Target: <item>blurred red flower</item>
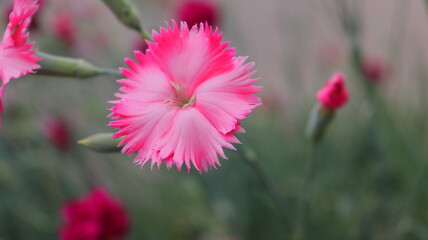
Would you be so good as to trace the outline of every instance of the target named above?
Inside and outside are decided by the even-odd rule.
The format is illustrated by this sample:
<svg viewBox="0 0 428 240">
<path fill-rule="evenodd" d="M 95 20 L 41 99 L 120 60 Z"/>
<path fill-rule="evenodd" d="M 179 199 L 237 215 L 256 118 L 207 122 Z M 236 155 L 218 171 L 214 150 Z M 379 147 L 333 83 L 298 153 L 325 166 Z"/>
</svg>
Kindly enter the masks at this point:
<svg viewBox="0 0 428 240">
<path fill-rule="evenodd" d="M 211 1 L 199 1 L 192 0 L 188 1 L 184 1 L 178 9 L 177 16 L 180 21 L 185 21 L 190 29 L 194 25 L 202 22 L 203 23 L 207 22 L 210 26 L 217 26 L 219 18 L 219 11 L 218 6 Z"/>
<path fill-rule="evenodd" d="M 122 239 L 126 235 L 129 229 L 130 222 L 127 214 L 122 204 L 118 201 L 110 196 L 107 192 L 100 188 L 96 188 L 87 196 L 83 198 L 71 201 L 63 205 L 61 212 L 62 216 L 65 221 L 60 233 L 60 240 L 95 240 Z"/>
<path fill-rule="evenodd" d="M 70 149 L 71 145 L 71 136 L 69 126 L 65 120 L 66 119 L 64 119 L 60 117 L 52 117 L 45 119 L 43 122 L 43 131 L 46 138 L 59 150 L 64 152 Z"/>
</svg>

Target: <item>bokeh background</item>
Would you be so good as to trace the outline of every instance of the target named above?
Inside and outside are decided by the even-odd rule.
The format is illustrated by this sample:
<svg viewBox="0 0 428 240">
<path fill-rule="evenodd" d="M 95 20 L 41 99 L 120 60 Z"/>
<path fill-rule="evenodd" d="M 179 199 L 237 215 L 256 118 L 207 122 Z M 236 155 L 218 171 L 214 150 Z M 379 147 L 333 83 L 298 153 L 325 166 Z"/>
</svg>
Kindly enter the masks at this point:
<svg viewBox="0 0 428 240">
<path fill-rule="evenodd" d="M 3 121 L 0 134 L 0 239 L 57 239 L 62 223 L 60 209 L 65 201 L 85 195 L 95 186 L 102 186 L 125 205 L 132 222 L 131 230 L 126 239 L 162 240 L 167 239 L 227 240 L 236 239 L 299 239 L 293 221 L 302 217 L 298 202 L 303 202 L 306 210 L 303 239 L 428 239 L 428 114 L 427 103 L 428 29 L 427 6 L 423 0 L 249 0 L 213 1 L 218 8 L 219 19 L 218 24 L 226 41 L 237 47 L 237 52 L 255 62 L 263 89 L 260 95 L 264 103 L 242 122 L 247 132 L 238 136 L 244 147 L 254 152 L 258 162 L 284 195 L 287 209 L 285 218 L 254 171 L 240 152 L 226 151 L 229 159 L 221 161 L 222 166 L 201 175 L 196 171 L 187 172 L 146 167 L 142 169 L 132 163 L 133 158 L 118 154 L 101 154 L 77 145 L 77 140 L 99 132 L 114 132 L 107 125 L 109 103 L 119 86 L 111 75 L 82 80 L 33 75 L 11 81 L 5 95 Z M 37 26 L 29 32 L 38 49 L 48 53 L 85 59 L 99 66 L 114 68 L 124 66 L 123 59 L 141 46 L 141 36 L 120 24 L 101 0 L 45 0 L 37 18 Z M 307 187 L 303 189 L 311 148 L 310 143 L 305 137 L 305 127 L 312 107 L 316 102 L 315 93 L 336 70 L 344 73 L 350 96 L 350 102 L 339 111 L 313 156 L 313 172 Z M 132 0 L 139 10 L 142 23 L 147 30 L 158 29 L 177 17 L 177 9 L 186 0 Z M 1 12 L 4 16 L 12 1 L 0 0 Z M 2 17 L 1 30 L 6 26 L 6 17 Z"/>
</svg>

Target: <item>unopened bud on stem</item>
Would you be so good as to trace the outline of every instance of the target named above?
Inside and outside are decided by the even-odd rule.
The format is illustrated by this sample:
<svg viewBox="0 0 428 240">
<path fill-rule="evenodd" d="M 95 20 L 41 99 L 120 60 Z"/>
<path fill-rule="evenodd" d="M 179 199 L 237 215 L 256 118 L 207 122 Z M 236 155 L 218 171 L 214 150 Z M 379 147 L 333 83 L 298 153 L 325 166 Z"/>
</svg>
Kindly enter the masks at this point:
<svg viewBox="0 0 428 240">
<path fill-rule="evenodd" d="M 78 144 L 82 145 L 96 151 L 104 153 L 108 153 L 119 152 L 121 151 L 121 147 L 118 147 L 119 142 L 124 138 L 122 137 L 123 138 L 112 139 L 113 133 L 99 133 L 90 136 L 84 139 L 78 141 Z"/>
<path fill-rule="evenodd" d="M 135 6 L 131 4 L 128 0 L 102 0 L 110 9 L 120 22 L 122 22 L 124 25 L 141 33 L 144 38 L 148 40 L 151 40 L 151 36 L 143 30 L 143 29 L 140 23 L 138 15 L 138 11 Z"/>
<path fill-rule="evenodd" d="M 88 62 L 82 59 L 77 59 L 65 57 L 56 56 L 40 52 L 38 52 L 37 55 L 43 58 L 39 63 L 41 67 L 37 72 L 38 74 L 60 76 L 81 78 L 86 78 L 95 76 L 100 74 L 100 69 Z"/>
<path fill-rule="evenodd" d="M 344 82 L 344 76 L 340 73 L 335 73 L 332 78 L 328 80 L 325 87 L 318 91 L 317 96 L 319 102 L 315 105 L 311 113 L 306 131 L 307 137 L 314 143 L 319 142 L 322 138 L 329 124 L 333 118 L 336 110 L 340 108 L 347 103 L 349 97 L 348 92 L 346 86 Z"/>
</svg>

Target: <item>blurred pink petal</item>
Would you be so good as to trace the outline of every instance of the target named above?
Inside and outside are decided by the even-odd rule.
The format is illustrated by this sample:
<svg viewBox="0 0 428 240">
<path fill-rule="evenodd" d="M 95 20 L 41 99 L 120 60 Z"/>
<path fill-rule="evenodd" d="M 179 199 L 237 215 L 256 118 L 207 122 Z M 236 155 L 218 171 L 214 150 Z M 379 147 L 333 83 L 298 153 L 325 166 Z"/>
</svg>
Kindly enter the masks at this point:
<svg viewBox="0 0 428 240">
<path fill-rule="evenodd" d="M 38 0 L 39 9 L 38 10 L 34 15 L 28 28 L 31 32 L 32 31 L 38 30 L 39 26 L 39 23 L 40 11 L 43 7 L 45 4 L 44 5 L 44 0 Z M 6 6 L 3 10 L 2 12 L 2 16 L 5 22 L 9 22 L 9 18 L 10 14 L 13 10 L 14 3 L 12 2 Z"/>
<path fill-rule="evenodd" d="M 196 24 L 203 23 L 207 23 L 212 26 L 217 26 L 219 21 L 219 7 L 211 1 L 201 1 L 189 0 L 191 1 L 185 0 L 181 5 L 177 11 L 177 16 L 180 21 L 185 21 L 189 27 L 191 27 Z"/>
<path fill-rule="evenodd" d="M 153 34 L 154 42 L 150 44 L 145 55 L 139 51 L 134 52 L 138 62 L 128 59 L 124 59 L 130 69 L 122 69 L 122 73 L 126 78 L 119 80 L 122 86 L 116 95 L 119 99 L 111 102 L 115 105 L 111 110 L 111 116 L 114 120 L 109 125 L 120 129 L 113 137 L 125 136 L 121 143 L 123 153 L 131 154 L 137 152 L 135 162 L 142 165 L 151 160 L 151 165 L 165 163 L 169 169 L 174 165 L 180 170 L 184 163 L 190 172 L 191 164 L 200 172 L 219 165 L 218 154 L 224 159 L 223 147 L 234 149 L 231 143 L 239 143 L 239 140 L 231 134 L 241 130 L 238 120 L 244 118 L 254 108 L 260 104 L 260 99 L 254 95 L 261 88 L 253 85 L 258 79 L 252 78 L 254 63 L 245 63 L 246 58 L 236 57 L 234 48 L 228 48 L 228 43 L 221 43 L 222 34 L 207 24 L 189 28 L 183 21 L 180 28 L 174 21 L 174 25 Z"/>
</svg>

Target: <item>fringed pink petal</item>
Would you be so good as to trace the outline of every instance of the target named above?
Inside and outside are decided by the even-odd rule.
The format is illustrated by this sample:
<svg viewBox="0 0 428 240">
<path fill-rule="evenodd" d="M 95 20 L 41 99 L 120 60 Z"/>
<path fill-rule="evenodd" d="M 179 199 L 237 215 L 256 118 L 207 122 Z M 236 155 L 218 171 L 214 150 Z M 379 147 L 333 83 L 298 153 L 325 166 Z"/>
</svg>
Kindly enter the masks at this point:
<svg viewBox="0 0 428 240">
<path fill-rule="evenodd" d="M 160 32 L 153 35 L 154 43 L 149 44 L 149 50 L 147 54 L 152 55 L 162 68 L 171 78 L 174 82 L 187 87 L 188 92 L 191 93 L 197 85 L 211 77 L 215 76 L 230 70 L 233 66 L 233 58 L 235 54 L 234 49 L 226 49 L 229 43 L 221 43 L 222 35 L 218 30 L 212 31 L 212 26 L 200 24 L 199 29 L 196 25 L 191 29 L 189 29 L 186 23 L 182 22 L 180 28 L 175 21 L 172 26 L 168 25 L 166 29 L 161 29 Z"/>
<path fill-rule="evenodd" d="M 233 147 L 230 143 L 226 141 L 225 137 L 215 129 L 209 121 L 199 111 L 194 108 L 187 108 L 189 109 L 178 111 L 170 128 L 164 134 L 155 147 L 159 152 L 160 158 L 166 158 L 171 157 L 176 165 L 180 166 L 184 163 L 190 172 L 191 164 L 199 171 L 208 171 L 209 167 L 214 167 L 219 164 L 217 154 L 222 157 L 226 158 L 222 149 L 224 147 L 233 149 Z"/>
<path fill-rule="evenodd" d="M 233 70 L 209 79 L 197 87 L 195 93 L 197 101 L 196 102 L 195 107 L 207 117 L 210 121 L 221 133 L 225 134 L 231 131 L 235 128 L 238 119 L 244 119 L 249 112 L 260 104 L 260 99 L 253 94 L 259 91 L 260 87 L 252 85 L 258 79 L 252 79 L 253 71 L 251 73 L 254 63 L 244 64 L 245 58 L 236 58 Z"/>
</svg>

